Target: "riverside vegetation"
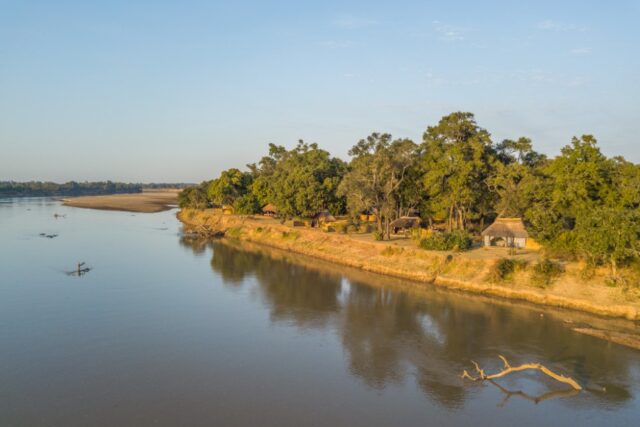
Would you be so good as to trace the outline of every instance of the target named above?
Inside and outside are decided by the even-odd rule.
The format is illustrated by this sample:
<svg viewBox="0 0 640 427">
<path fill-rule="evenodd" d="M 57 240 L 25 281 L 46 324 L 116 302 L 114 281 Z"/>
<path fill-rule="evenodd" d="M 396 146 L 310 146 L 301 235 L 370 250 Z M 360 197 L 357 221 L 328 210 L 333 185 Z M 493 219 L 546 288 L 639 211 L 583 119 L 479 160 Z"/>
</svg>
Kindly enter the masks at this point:
<svg viewBox="0 0 640 427">
<path fill-rule="evenodd" d="M 522 217 L 530 234 L 542 246 L 540 258 L 527 261 L 514 261 L 510 253 L 494 263 L 493 282 L 508 281 L 520 270 L 528 270 L 532 279 L 541 287 L 547 287 L 571 265 L 572 272 L 579 265 L 581 278 L 587 281 L 600 274 L 608 286 L 636 290 L 640 268 L 638 245 L 640 229 L 640 166 L 619 157 L 609 158 L 601 152 L 593 135 L 574 137 L 558 156 L 551 158 L 534 150 L 531 140 L 525 137 L 494 143 L 488 131 L 477 124 L 472 113 L 456 112 L 443 117 L 436 125 L 427 128 L 420 143 L 405 139 L 394 139 L 387 133 L 374 133 L 358 142 L 349 152 L 351 160 L 347 162 L 332 156 L 317 145 L 301 141 L 291 150 L 270 143 L 268 154 L 244 171 L 234 168 L 223 171 L 218 178 L 184 189 L 178 198 L 181 208 L 204 209 L 216 206 L 232 206 L 236 214 L 257 214 L 265 204 L 274 204 L 281 219 L 308 218 L 324 210 L 350 218 L 343 230 L 362 230 L 360 214 L 371 211 L 375 218 L 372 233 L 378 239 L 391 239 L 391 221 L 417 211 L 424 222 L 441 228 L 444 232 L 419 237 L 418 246 L 431 251 L 469 250 L 483 228 L 499 215 Z"/>
</svg>

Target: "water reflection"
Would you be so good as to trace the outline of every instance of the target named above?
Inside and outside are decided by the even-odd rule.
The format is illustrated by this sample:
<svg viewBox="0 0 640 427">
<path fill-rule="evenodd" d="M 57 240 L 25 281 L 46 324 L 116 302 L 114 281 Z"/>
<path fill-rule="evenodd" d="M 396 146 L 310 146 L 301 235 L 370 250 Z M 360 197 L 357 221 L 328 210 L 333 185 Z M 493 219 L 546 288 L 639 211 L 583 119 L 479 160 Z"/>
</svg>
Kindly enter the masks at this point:
<svg viewBox="0 0 640 427">
<path fill-rule="evenodd" d="M 597 402 L 612 406 L 623 405 L 632 399 L 632 385 L 638 374 L 630 369 L 633 351 L 575 333 L 554 315 L 542 315 L 538 309 L 522 305 L 492 303 L 483 298 L 430 289 L 399 280 L 342 268 L 280 251 L 225 241 L 183 243 L 200 254 L 208 244 L 212 248 L 211 268 L 225 279 L 226 285 L 235 287 L 254 286 L 270 310 L 272 322 L 288 322 L 300 328 L 334 328 L 344 348 L 348 370 L 372 388 L 379 389 L 415 378 L 415 383 L 430 400 L 448 409 L 462 407 L 469 398 L 486 388 L 464 382 L 459 377 L 463 369 L 469 368 L 470 360 L 476 360 L 489 371 L 498 370 L 497 354 L 502 354 L 515 363 L 540 362 L 574 378 L 586 387 L 586 391 L 568 399 L 561 385 L 532 374 L 517 375 L 498 384 L 505 395 L 504 404 L 515 395 L 537 403 L 562 396 L 564 404 L 574 406 L 590 406 Z"/>
</svg>

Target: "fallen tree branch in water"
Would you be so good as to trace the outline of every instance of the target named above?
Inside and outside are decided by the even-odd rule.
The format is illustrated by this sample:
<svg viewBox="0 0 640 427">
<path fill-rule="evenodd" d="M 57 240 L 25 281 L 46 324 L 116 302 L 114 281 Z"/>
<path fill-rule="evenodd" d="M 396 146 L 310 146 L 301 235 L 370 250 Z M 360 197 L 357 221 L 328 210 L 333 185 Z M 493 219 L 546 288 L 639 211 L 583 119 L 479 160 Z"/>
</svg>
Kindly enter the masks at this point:
<svg viewBox="0 0 640 427">
<path fill-rule="evenodd" d="M 499 355 L 499 358 L 504 362 L 504 369 L 497 373 L 489 375 L 485 374 L 484 370 L 480 368 L 476 362 L 472 361 L 478 374 L 477 377 L 472 376 L 465 370 L 463 371 L 462 378 L 476 381 L 493 380 L 502 377 L 511 373 L 527 370 L 537 370 L 558 381 L 570 385 L 575 390 L 582 390 L 582 388 L 574 379 L 555 373 L 543 365 L 536 363 L 523 364 L 518 366 L 512 367 L 504 356 Z"/>
</svg>

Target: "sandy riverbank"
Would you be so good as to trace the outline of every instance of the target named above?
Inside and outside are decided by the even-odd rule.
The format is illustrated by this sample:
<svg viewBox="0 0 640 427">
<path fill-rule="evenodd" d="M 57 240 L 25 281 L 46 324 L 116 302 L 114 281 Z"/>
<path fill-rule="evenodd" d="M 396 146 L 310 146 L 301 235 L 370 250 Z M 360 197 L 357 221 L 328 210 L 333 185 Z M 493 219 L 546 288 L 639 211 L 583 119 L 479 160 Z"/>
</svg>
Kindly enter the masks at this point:
<svg viewBox="0 0 640 427">
<path fill-rule="evenodd" d="M 148 213 L 159 212 L 167 210 L 177 205 L 177 197 L 180 190 L 174 189 L 160 189 L 156 190 L 145 190 L 141 193 L 107 195 L 74 197 L 63 199 L 63 204 L 69 206 L 83 208 L 106 210 L 113 210 Z"/>
<path fill-rule="evenodd" d="M 597 276 L 588 280 L 581 279 L 578 265 L 567 265 L 565 273 L 551 285 L 545 288 L 535 287 L 530 279 L 530 271 L 521 271 L 508 283 L 492 283 L 489 278 L 491 270 L 497 260 L 508 255 L 505 250 L 479 249 L 463 253 L 434 252 L 421 250 L 409 239 L 392 242 L 377 242 L 365 239 L 360 235 L 347 235 L 323 232 L 319 230 L 283 225 L 269 218 L 220 215 L 210 210 L 206 211 L 182 210 L 177 216 L 183 223 L 196 229 L 206 228 L 210 231 L 218 231 L 233 239 L 257 243 L 372 272 L 405 278 L 411 280 L 493 297 L 525 301 L 536 304 L 582 311 L 603 316 L 640 320 L 640 296 L 637 289 L 627 290 L 605 286 L 603 277 Z M 515 257 L 533 261 L 537 255 L 523 252 Z"/>
</svg>

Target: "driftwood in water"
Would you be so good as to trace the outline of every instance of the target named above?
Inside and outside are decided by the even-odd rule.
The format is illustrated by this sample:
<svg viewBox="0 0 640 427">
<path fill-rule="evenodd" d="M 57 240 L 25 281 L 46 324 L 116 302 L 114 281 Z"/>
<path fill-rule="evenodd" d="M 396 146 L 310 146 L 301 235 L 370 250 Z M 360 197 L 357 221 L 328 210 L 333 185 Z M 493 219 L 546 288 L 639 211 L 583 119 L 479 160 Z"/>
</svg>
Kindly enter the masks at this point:
<svg viewBox="0 0 640 427">
<path fill-rule="evenodd" d="M 77 264 L 77 266 L 76 270 L 68 272 L 67 274 L 73 276 L 81 276 L 85 274 L 91 270 L 91 268 L 89 267 L 83 267 L 85 266 L 85 262 L 81 262 Z"/>
<path fill-rule="evenodd" d="M 52 239 L 58 236 L 58 234 L 52 234 L 40 233 L 41 238 L 42 237 L 45 237 L 51 239 Z"/>
<path fill-rule="evenodd" d="M 475 377 L 471 376 L 465 369 L 461 377 L 474 381 L 493 380 L 502 377 L 511 373 L 527 370 L 537 370 L 543 373 L 559 382 L 570 385 L 575 390 L 579 391 L 583 388 L 573 379 L 556 373 L 541 364 L 535 363 L 523 364 L 518 366 L 512 367 L 504 356 L 499 355 L 499 358 L 504 362 L 504 369 L 498 373 L 487 375 L 479 366 L 476 362 L 472 361 L 479 376 Z"/>
</svg>

